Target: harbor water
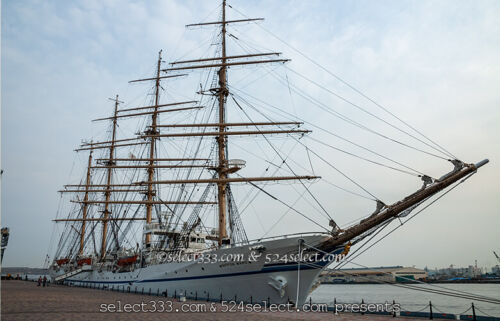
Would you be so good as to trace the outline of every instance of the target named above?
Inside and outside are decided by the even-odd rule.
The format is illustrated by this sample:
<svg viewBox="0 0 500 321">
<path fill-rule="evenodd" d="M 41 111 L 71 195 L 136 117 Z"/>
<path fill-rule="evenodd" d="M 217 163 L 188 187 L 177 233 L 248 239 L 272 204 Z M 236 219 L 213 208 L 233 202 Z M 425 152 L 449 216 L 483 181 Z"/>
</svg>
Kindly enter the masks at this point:
<svg viewBox="0 0 500 321">
<path fill-rule="evenodd" d="M 312 292 L 310 297 L 313 303 L 326 303 L 333 306 L 334 300 L 338 303 L 361 303 L 362 299 L 365 303 L 382 303 L 395 301 L 400 304 L 402 310 L 407 311 L 429 311 L 428 306 L 431 300 L 434 313 L 441 312 L 455 314 L 462 314 L 464 311 L 469 310 L 464 314 L 472 314 L 470 309 L 472 300 L 413 290 L 394 286 L 387 284 L 322 284 L 317 289 Z M 484 296 L 500 300 L 500 284 L 427 284 L 415 285 L 411 285 L 426 289 L 436 289 L 452 291 L 461 291 L 471 294 Z M 500 317 L 500 305 L 496 304 L 474 301 L 476 309 L 476 314 Z"/>
</svg>

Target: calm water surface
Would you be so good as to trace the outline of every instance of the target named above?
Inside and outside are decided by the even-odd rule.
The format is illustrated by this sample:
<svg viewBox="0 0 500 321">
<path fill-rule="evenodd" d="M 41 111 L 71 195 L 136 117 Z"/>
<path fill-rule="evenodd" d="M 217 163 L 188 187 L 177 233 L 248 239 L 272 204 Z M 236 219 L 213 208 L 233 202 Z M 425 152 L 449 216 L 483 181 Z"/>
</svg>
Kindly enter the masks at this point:
<svg viewBox="0 0 500 321">
<path fill-rule="evenodd" d="M 401 304 L 402 310 L 413 311 L 420 311 L 432 301 L 434 312 L 442 312 L 458 314 L 471 307 L 471 300 L 452 297 L 402 288 L 391 285 L 383 284 L 325 284 L 320 286 L 311 294 L 312 302 L 333 304 L 334 298 L 340 303 L 360 303 L 362 299 L 367 303 L 382 303 L 395 301 Z M 467 292 L 472 294 L 490 297 L 500 300 L 500 284 L 431 284 L 427 285 L 416 285 L 425 288 L 433 289 L 437 286 L 451 290 Z M 500 317 L 500 305 L 475 301 L 474 304 L 480 311 L 476 310 L 477 315 L 491 315 L 496 317 Z M 466 314 L 472 314 L 470 309 Z"/>
</svg>

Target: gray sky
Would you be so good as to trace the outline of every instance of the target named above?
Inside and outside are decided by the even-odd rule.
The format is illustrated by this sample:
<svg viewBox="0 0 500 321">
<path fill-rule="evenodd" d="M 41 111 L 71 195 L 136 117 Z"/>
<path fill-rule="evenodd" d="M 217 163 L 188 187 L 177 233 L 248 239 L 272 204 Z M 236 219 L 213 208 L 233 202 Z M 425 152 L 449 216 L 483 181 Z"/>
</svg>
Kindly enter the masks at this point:
<svg viewBox="0 0 500 321">
<path fill-rule="evenodd" d="M 500 29 L 500 3 L 496 1 L 234 1 L 229 2 L 236 10 L 228 9 L 229 18 L 240 19 L 239 11 L 250 17 L 265 17 L 260 25 L 344 79 L 438 142 L 465 162 L 475 162 L 488 157 L 491 162 L 468 181 L 376 246 L 356 262 L 367 265 L 411 265 L 435 267 L 473 264 L 477 258 L 479 266 L 493 266 L 496 262 L 491 250 L 500 251 L 500 204 L 498 159 L 500 155 L 499 137 Z M 90 119 L 110 114 L 111 106 L 107 98 L 117 94 L 132 107 L 144 104 L 143 88 L 126 84 L 128 80 L 151 75 L 158 50 L 166 50 L 166 61 L 181 58 L 195 58 L 208 55 L 211 29 L 185 30 L 185 24 L 218 19 L 218 1 L 26 1 L 2 2 L 2 169 L 2 226 L 11 227 L 11 238 L 4 259 L 4 266 L 40 266 L 47 252 L 60 197 L 56 192 L 63 185 L 80 177 L 86 155 L 71 152 L 85 138 L 96 138 L 106 131 Z M 244 72 L 237 69 L 228 74 L 235 86 L 277 105 L 286 105 L 288 111 L 307 121 L 332 130 L 436 177 L 451 169 L 451 165 L 391 144 L 354 129 L 292 93 L 283 84 L 271 85 L 270 71 L 285 77 L 322 102 L 385 133 L 425 148 L 375 121 L 296 75 L 294 70 L 392 122 L 396 122 L 334 78 L 257 26 L 248 23 L 228 30 L 234 37 L 261 51 L 279 51 L 292 60 L 285 68 L 265 67 Z M 327 158 L 388 204 L 421 186 L 417 179 L 376 167 L 323 148 Z M 311 187 L 323 204 L 339 223 L 344 225 L 373 211 L 373 204 L 334 189 L 329 190 L 320 185 Z M 250 237 L 261 237 L 267 225 L 275 222 L 262 211 L 284 211 L 269 205 L 262 197 L 261 208 L 242 215 Z M 286 217 L 270 235 L 316 229 L 297 217 Z M 313 169 L 333 183 L 360 192 L 317 159 Z M 318 132 L 316 138 L 357 153 L 362 152 Z M 174 84 L 173 92 L 185 90 Z M 189 87 L 191 94 L 199 88 Z"/>
</svg>

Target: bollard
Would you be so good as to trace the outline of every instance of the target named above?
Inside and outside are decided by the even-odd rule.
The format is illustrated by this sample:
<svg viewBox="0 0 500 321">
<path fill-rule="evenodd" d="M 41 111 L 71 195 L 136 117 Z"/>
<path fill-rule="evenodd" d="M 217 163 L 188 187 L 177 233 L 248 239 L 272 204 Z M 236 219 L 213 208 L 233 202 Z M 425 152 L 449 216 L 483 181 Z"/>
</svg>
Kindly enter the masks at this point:
<svg viewBox="0 0 500 321">
<path fill-rule="evenodd" d="M 334 306 L 333 309 L 334 307 L 333 312 L 335 314 L 337 314 L 336 303 L 336 298 L 334 298 L 334 302 L 333 303 Z"/>
<path fill-rule="evenodd" d="M 222 292 L 220 295 L 220 303 L 222 303 Z"/>
<path fill-rule="evenodd" d="M 472 307 L 473 321 L 476 321 L 476 316 L 474 303 L 472 303 Z"/>
<path fill-rule="evenodd" d="M 175 289 L 174 294 L 174 299 L 176 299 L 177 298 L 176 291 Z"/>
<path fill-rule="evenodd" d="M 237 302 L 237 295 L 235 294 L 234 298 L 234 302 Z"/>
<path fill-rule="evenodd" d="M 270 297 L 268 297 L 267 300 L 267 304 L 269 307 L 270 303 Z"/>
<path fill-rule="evenodd" d="M 250 299 L 250 303 L 253 304 L 253 297 L 251 295 Z"/>
<path fill-rule="evenodd" d="M 198 300 L 197 291 L 195 293 L 195 300 Z"/>
<path fill-rule="evenodd" d="M 166 289 L 165 292 L 165 297 L 168 297 L 168 289 Z"/>
<path fill-rule="evenodd" d="M 207 302 L 211 301 L 210 300 L 210 296 L 208 291 L 207 296 Z"/>
<path fill-rule="evenodd" d="M 432 320 L 433 320 L 433 316 L 432 303 L 433 302 L 429 301 L 430 313 L 429 319 Z"/>
<path fill-rule="evenodd" d="M 312 297 L 310 297 L 309 304 L 310 309 L 312 305 Z"/>
<path fill-rule="evenodd" d="M 362 299 L 361 304 L 364 305 L 364 299 Z M 360 311 L 361 309 L 361 315 L 364 315 L 364 311 L 363 313 L 361 308 Z"/>
<path fill-rule="evenodd" d="M 394 308 L 395 304 L 395 300 L 393 300 L 393 308 L 392 306 L 393 312 L 393 316 L 395 319 L 396 315 L 396 312 Z"/>
</svg>

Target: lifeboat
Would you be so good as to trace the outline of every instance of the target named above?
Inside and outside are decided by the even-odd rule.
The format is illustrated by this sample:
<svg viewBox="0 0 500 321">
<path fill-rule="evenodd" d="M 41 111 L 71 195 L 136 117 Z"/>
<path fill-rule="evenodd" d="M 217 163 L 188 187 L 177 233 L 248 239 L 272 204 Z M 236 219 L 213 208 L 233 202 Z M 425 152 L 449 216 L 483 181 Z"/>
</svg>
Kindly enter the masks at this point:
<svg viewBox="0 0 500 321">
<path fill-rule="evenodd" d="M 131 256 L 120 258 L 117 263 L 118 266 L 124 266 L 132 264 L 136 262 L 138 257 L 137 255 L 133 255 L 135 256 Z"/>
<path fill-rule="evenodd" d="M 69 259 L 67 258 L 64 258 L 56 260 L 56 263 L 60 266 L 68 263 L 69 261 Z"/>
<path fill-rule="evenodd" d="M 89 258 L 82 258 L 77 261 L 78 266 L 86 265 L 90 265 L 92 264 L 92 260 L 89 256 Z"/>
</svg>

